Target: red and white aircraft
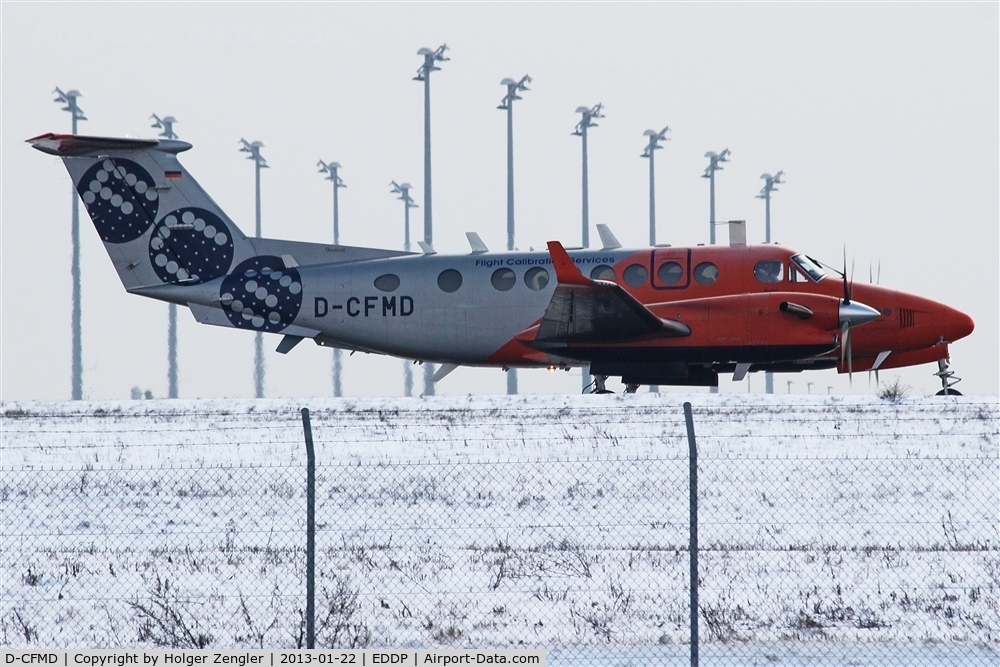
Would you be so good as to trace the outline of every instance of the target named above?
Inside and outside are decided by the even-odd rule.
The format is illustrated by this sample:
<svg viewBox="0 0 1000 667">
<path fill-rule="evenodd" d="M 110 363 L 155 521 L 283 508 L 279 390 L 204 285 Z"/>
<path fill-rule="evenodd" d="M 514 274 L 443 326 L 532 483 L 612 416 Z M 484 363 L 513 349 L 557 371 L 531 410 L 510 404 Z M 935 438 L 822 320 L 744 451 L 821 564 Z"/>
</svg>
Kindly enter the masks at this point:
<svg viewBox="0 0 1000 667">
<path fill-rule="evenodd" d="M 598 225 L 603 248 L 570 251 L 554 240 L 545 252 L 491 252 L 470 232 L 471 254 L 444 256 L 427 247 L 420 253 L 247 237 L 187 173 L 176 156 L 192 146 L 182 141 L 104 138 L 48 134 L 28 140 L 36 149 L 62 158 L 127 291 L 188 307 L 200 323 L 283 335 L 276 349 L 285 353 L 306 337 L 321 345 L 440 363 L 437 380 L 461 365 L 512 368 L 589 366 L 599 392 L 609 376 L 621 377 L 629 392 L 644 384 L 717 386 L 719 373 L 732 373 L 734 381 L 756 371 L 793 372 L 836 367 L 843 374 L 937 362 L 944 393 L 956 394 L 947 345 L 972 333 L 972 318 L 946 305 L 911 294 L 870 284 L 852 286 L 845 273 L 832 272 L 801 252 L 775 244 L 747 246 L 743 222 L 730 223 L 730 245 L 622 249 L 608 228 Z"/>
</svg>

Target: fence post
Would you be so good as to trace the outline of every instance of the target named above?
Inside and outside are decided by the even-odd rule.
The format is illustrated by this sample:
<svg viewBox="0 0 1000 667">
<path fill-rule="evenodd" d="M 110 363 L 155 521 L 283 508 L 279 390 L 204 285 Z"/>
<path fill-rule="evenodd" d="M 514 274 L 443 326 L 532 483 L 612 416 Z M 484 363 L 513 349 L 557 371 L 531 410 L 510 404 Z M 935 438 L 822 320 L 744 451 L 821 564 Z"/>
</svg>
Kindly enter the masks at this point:
<svg viewBox="0 0 1000 667">
<path fill-rule="evenodd" d="M 697 525 L 697 451 L 693 420 L 691 403 L 686 401 L 683 405 L 689 449 L 689 485 L 690 493 L 689 502 L 690 542 L 689 546 L 690 556 L 690 635 L 691 649 L 690 662 L 692 667 L 697 667 L 699 663 L 699 634 L 698 623 L 699 619 L 698 602 L 698 548 Z"/>
<path fill-rule="evenodd" d="M 307 503 L 306 534 L 307 538 L 306 551 L 306 648 L 311 649 L 315 648 L 315 519 L 315 457 L 309 411 L 307 407 L 301 409 L 307 457 Z"/>
</svg>

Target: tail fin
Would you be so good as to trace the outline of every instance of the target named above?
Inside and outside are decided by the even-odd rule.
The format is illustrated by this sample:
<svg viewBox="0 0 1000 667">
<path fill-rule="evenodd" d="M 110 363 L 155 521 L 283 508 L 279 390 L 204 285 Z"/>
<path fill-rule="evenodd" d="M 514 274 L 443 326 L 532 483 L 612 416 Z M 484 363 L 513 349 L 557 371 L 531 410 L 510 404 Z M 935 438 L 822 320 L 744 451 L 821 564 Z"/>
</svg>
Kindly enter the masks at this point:
<svg viewBox="0 0 1000 667">
<path fill-rule="evenodd" d="M 176 155 L 192 147 L 183 141 L 88 137 L 69 135 L 47 134 L 28 140 L 35 149 L 61 157 L 126 289 L 165 284 L 195 285 L 226 275 L 233 266 L 256 255 L 253 245 L 180 164 Z"/>
</svg>

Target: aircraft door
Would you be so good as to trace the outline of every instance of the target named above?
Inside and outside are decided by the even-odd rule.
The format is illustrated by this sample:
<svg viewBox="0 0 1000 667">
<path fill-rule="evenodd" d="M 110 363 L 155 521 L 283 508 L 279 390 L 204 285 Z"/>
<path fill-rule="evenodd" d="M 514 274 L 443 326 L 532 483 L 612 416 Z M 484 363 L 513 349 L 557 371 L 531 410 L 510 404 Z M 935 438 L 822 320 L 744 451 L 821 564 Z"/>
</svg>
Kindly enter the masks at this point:
<svg viewBox="0 0 1000 667">
<path fill-rule="evenodd" d="M 687 288 L 690 283 L 690 249 L 678 248 L 655 248 L 652 253 L 652 269 L 651 284 L 653 288 L 662 290 Z"/>
</svg>

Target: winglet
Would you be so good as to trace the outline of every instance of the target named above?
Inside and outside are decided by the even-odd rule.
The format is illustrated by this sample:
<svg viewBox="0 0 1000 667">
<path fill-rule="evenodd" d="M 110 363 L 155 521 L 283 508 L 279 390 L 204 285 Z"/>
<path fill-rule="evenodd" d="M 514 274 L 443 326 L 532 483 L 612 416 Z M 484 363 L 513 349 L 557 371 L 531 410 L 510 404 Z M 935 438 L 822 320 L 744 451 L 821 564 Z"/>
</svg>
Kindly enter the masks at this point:
<svg viewBox="0 0 1000 667">
<path fill-rule="evenodd" d="M 471 247 L 471 254 L 477 254 L 488 252 L 488 248 L 476 232 L 466 232 L 466 235 Z"/>
<path fill-rule="evenodd" d="M 593 282 L 585 278 L 568 254 L 562 245 L 557 241 L 549 241 L 547 244 L 556 274 L 558 283 L 563 284 L 590 285 Z"/>
<path fill-rule="evenodd" d="M 604 224 L 597 224 L 596 227 L 602 241 L 603 250 L 614 250 L 622 247 L 621 244 L 613 234 L 608 226 Z"/>
</svg>

